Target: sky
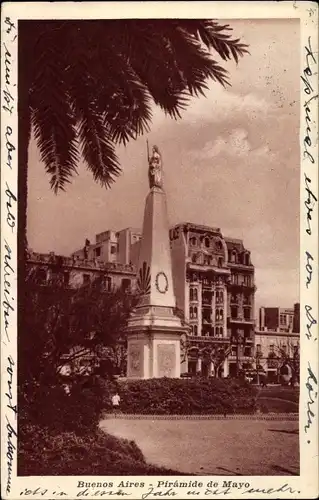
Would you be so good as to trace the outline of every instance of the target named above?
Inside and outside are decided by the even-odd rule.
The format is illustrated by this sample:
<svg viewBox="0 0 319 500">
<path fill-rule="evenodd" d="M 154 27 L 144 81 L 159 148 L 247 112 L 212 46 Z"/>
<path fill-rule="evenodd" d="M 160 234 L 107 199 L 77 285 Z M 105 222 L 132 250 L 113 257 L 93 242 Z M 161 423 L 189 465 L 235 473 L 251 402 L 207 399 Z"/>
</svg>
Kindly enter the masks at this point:
<svg viewBox="0 0 319 500">
<path fill-rule="evenodd" d="M 144 204 L 148 190 L 146 140 L 160 148 L 164 165 L 164 184 L 167 195 L 170 226 L 185 221 L 220 227 L 224 236 L 243 239 L 245 247 L 250 250 L 256 278 L 256 311 L 261 305 L 288 307 L 299 301 L 299 178 L 300 174 L 299 127 L 299 20 L 229 20 L 234 35 L 249 45 L 250 55 L 245 55 L 237 65 L 233 62 L 222 63 L 230 74 L 231 87 L 225 89 L 217 83 L 211 82 L 205 97 L 193 99 L 179 122 L 166 117 L 159 109 L 154 109 L 151 132 L 117 150 L 123 172 L 108 191 L 95 183 L 83 163 L 79 164 L 79 173 L 65 191 L 56 195 L 52 192 L 35 144 L 32 138 L 29 149 L 28 209 L 28 242 L 33 251 L 44 252 L 52 251 L 66 256 L 83 246 L 86 237 L 93 241 L 96 234 L 108 229 L 119 230 L 126 227 L 142 227 Z"/>
</svg>

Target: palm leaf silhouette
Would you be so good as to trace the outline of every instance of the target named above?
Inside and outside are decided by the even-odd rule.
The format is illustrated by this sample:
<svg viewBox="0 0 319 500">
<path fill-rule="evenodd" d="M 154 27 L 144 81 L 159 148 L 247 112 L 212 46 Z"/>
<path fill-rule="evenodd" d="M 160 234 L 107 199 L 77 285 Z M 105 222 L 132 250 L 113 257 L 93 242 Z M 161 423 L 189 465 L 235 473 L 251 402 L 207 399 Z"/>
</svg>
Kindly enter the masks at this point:
<svg viewBox="0 0 319 500">
<path fill-rule="evenodd" d="M 144 261 L 141 268 L 139 269 L 138 280 L 137 285 L 140 292 L 140 293 L 145 294 L 150 294 L 151 284 L 150 268 L 145 261 Z"/>
</svg>

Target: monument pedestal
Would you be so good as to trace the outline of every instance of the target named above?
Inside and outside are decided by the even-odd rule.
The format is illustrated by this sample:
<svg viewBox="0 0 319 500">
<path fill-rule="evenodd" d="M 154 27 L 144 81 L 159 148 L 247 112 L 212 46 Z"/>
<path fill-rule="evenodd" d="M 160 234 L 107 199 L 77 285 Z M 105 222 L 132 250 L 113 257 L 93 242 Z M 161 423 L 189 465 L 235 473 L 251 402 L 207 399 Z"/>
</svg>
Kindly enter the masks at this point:
<svg viewBox="0 0 319 500">
<path fill-rule="evenodd" d="M 181 334 L 185 332 L 185 327 L 182 326 L 181 321 L 174 313 L 172 308 L 153 306 L 148 309 L 145 315 L 142 309 L 130 318 L 128 329 L 127 377 L 131 378 L 158 378 L 162 377 L 179 378 L 180 376 L 181 361 L 180 342 Z"/>
<path fill-rule="evenodd" d="M 175 338 L 170 334 L 169 339 L 166 332 L 149 332 L 145 331 L 130 337 L 128 341 L 128 364 L 127 377 L 142 379 L 167 377 L 176 378 L 180 378 L 180 336 L 178 333 Z"/>
</svg>

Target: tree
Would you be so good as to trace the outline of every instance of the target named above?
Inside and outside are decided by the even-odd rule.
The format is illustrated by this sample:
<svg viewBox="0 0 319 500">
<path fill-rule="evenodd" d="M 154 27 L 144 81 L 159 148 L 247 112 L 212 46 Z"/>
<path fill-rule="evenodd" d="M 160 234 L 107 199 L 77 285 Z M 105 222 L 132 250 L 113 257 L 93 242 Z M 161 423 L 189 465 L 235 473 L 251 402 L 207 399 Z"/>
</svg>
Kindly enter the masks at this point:
<svg viewBox="0 0 319 500">
<path fill-rule="evenodd" d="M 207 79 L 211 78 L 225 86 L 228 82 L 227 71 L 212 58 L 209 51 L 213 50 L 223 59 L 236 59 L 247 51 L 247 47 L 228 33 L 229 25 L 223 26 L 214 21 L 171 20 L 49 21 L 25 21 L 21 23 L 21 53 L 24 57 L 21 76 L 26 99 L 22 107 L 21 124 L 26 146 L 33 126 L 37 144 L 53 189 L 57 191 L 64 188 L 76 171 L 80 150 L 95 180 L 108 187 L 120 172 L 114 146 L 118 143 L 126 144 L 129 140 L 148 130 L 152 116 L 151 103 L 158 105 L 173 118 L 180 117 L 191 96 L 205 93 Z"/>
<path fill-rule="evenodd" d="M 285 367 L 289 367 L 291 371 L 291 382 L 293 386 L 297 381 L 299 384 L 300 368 L 300 351 L 299 344 L 295 345 L 288 339 L 286 344 L 284 345 L 281 343 L 277 343 L 276 348 L 276 353 L 278 361 L 278 370 L 282 375 Z"/>
<path fill-rule="evenodd" d="M 99 365 L 100 357 L 107 351 L 108 364 L 105 366 L 111 375 L 118 362 L 112 354 L 117 352 L 118 344 L 125 344 L 125 329 L 130 312 L 138 297 L 119 288 L 109 292 L 104 292 L 102 280 L 98 278 L 89 284 L 74 288 L 65 285 L 62 274 L 56 269 L 50 283 L 44 285 L 39 283 L 37 270 L 31 270 L 27 277 L 28 293 L 26 299 L 26 305 L 28 313 L 24 319 L 24 328 L 28 335 L 21 335 L 20 352 L 20 386 L 27 396 L 42 386 L 47 388 L 59 384 L 65 365 L 71 366 L 72 372 L 81 373 L 80 367 L 88 363 L 92 367 Z"/>
<path fill-rule="evenodd" d="M 211 350 L 210 348 L 209 358 L 212 362 L 214 367 L 214 376 L 217 377 L 219 376 L 219 371 L 226 359 L 227 359 L 231 352 L 231 347 L 219 346 L 215 345 Z"/>
<path fill-rule="evenodd" d="M 229 35 L 230 27 L 221 25 L 212 20 L 160 20 L 91 20 L 69 21 L 45 20 L 19 21 L 19 37 L 18 52 L 19 70 L 18 85 L 19 91 L 18 114 L 19 137 L 18 178 L 19 210 L 18 268 L 20 285 L 18 290 L 19 306 L 18 324 L 19 338 L 23 335 L 23 322 L 27 312 L 25 301 L 27 297 L 25 255 L 27 247 L 26 227 L 28 150 L 32 130 L 52 188 L 56 192 L 63 190 L 77 172 L 78 160 L 82 156 L 95 181 L 108 188 L 121 171 L 115 151 L 116 144 L 124 144 L 149 130 L 152 118 L 152 104 L 159 106 L 172 118 L 178 119 L 192 96 L 204 94 L 208 80 L 212 79 L 225 86 L 229 83 L 227 71 L 210 55 L 211 50 L 225 61 L 232 59 L 236 61 L 247 52 L 247 46 Z"/>
<path fill-rule="evenodd" d="M 229 83 L 227 71 L 216 62 L 210 54 L 211 49 L 224 60 L 236 60 L 247 52 L 247 46 L 227 33 L 231 28 L 213 21 L 199 20 L 173 20 L 142 20 L 20 21 L 19 27 L 19 192 L 21 211 L 19 224 L 23 232 L 26 227 L 26 218 L 28 146 L 32 128 L 52 189 L 56 192 L 63 190 L 77 172 L 78 162 L 81 154 L 94 179 L 108 188 L 121 171 L 115 150 L 115 144 L 124 144 L 149 130 L 152 117 L 152 102 L 159 106 L 174 119 L 180 117 L 191 96 L 204 94 L 208 80 L 212 79 L 225 86 Z"/>
<path fill-rule="evenodd" d="M 219 377 L 219 373 L 220 369 L 225 361 L 229 356 L 231 352 L 231 347 L 221 346 L 216 344 L 211 347 L 205 347 L 201 349 L 197 346 L 192 344 L 190 339 L 187 335 L 183 335 L 181 339 L 181 362 L 185 362 L 188 358 L 189 354 L 193 353 L 196 357 L 200 357 L 200 358 L 208 363 L 212 363 L 214 368 L 213 373 L 213 377 Z"/>
</svg>

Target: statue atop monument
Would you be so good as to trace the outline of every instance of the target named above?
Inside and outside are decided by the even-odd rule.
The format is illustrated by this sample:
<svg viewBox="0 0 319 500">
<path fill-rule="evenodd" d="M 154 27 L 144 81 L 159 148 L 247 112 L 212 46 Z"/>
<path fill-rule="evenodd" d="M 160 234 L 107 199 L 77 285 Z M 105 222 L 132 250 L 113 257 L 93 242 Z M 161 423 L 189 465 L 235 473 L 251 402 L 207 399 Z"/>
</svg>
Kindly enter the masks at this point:
<svg viewBox="0 0 319 500">
<path fill-rule="evenodd" d="M 149 182 L 150 188 L 157 187 L 163 188 L 163 178 L 162 159 L 161 155 L 157 146 L 155 144 L 152 149 L 152 155 L 148 158 L 149 166 L 149 172 L 148 170 Z"/>
</svg>

